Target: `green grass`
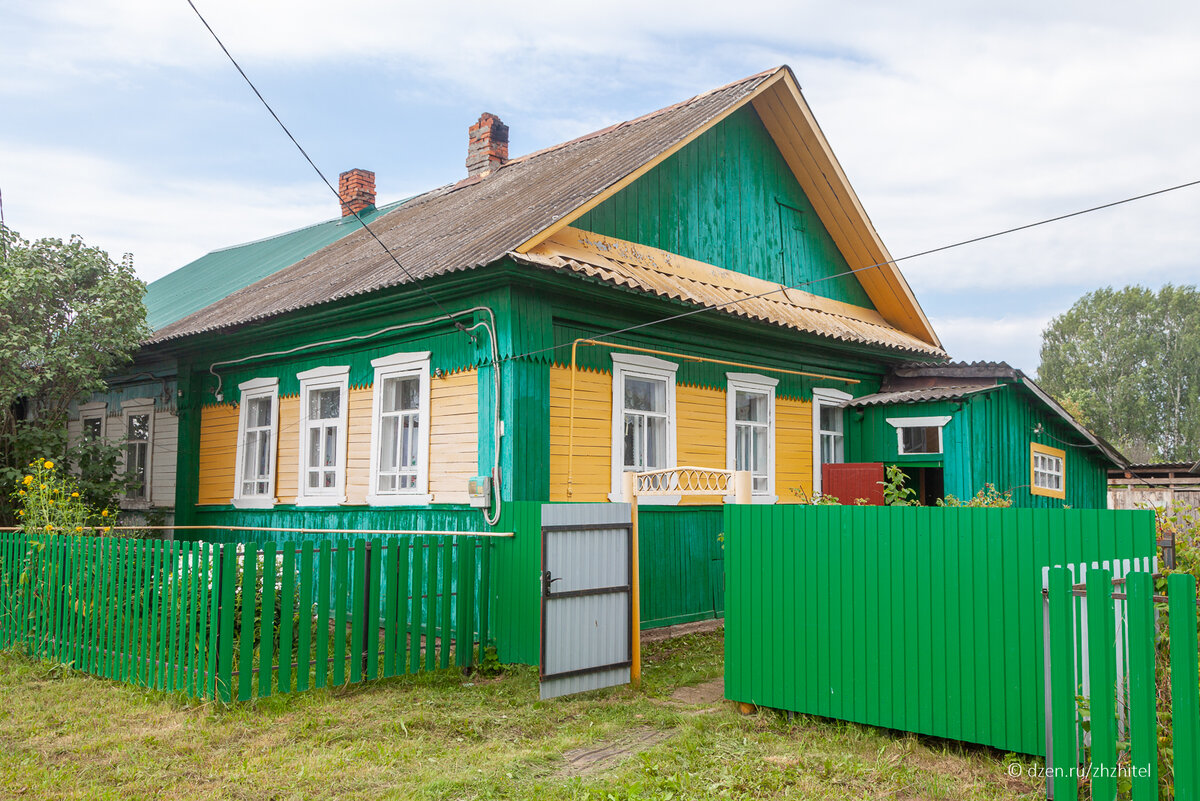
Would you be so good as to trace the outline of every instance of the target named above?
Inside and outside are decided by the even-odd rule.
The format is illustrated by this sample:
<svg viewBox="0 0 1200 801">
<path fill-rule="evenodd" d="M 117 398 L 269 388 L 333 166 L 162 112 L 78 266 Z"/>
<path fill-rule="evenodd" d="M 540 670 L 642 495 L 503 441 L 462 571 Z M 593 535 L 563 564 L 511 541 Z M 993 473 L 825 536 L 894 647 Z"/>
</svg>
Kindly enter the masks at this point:
<svg viewBox="0 0 1200 801">
<path fill-rule="evenodd" d="M 20 798 L 234 798 L 273 799 L 325 797 L 431 799 L 931 798 L 977 799 L 1041 797 L 1037 780 L 1008 778 L 1005 760 L 994 751 L 813 718 L 792 721 L 767 710 L 744 717 L 725 701 L 707 708 L 671 700 L 674 689 L 720 677 L 723 668 L 721 632 L 646 645 L 643 689 L 616 688 L 548 702 L 538 702 L 536 670 L 518 667 L 492 679 L 446 671 L 223 707 L 104 681 L 6 653 L 0 656 L 0 794 Z M 564 752 L 652 733 L 667 737 L 641 751 L 579 776 L 567 771 Z"/>
</svg>

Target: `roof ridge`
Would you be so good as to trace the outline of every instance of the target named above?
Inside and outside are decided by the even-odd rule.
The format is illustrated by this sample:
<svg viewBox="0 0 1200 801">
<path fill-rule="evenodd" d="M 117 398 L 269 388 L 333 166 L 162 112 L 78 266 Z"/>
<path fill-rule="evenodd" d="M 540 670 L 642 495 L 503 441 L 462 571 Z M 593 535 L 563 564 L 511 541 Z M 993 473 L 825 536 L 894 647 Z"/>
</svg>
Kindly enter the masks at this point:
<svg viewBox="0 0 1200 801">
<path fill-rule="evenodd" d="M 621 121 L 563 142 L 548 146 L 508 160 L 500 168 L 547 154 L 578 143 L 592 139 L 624 127 L 640 123 L 691 104 L 710 96 L 737 86 L 753 82 L 774 74 L 785 68 L 781 66 L 769 69 L 741 79 L 733 81 L 716 88 L 700 93 L 689 98 L 627 120 Z"/>
</svg>

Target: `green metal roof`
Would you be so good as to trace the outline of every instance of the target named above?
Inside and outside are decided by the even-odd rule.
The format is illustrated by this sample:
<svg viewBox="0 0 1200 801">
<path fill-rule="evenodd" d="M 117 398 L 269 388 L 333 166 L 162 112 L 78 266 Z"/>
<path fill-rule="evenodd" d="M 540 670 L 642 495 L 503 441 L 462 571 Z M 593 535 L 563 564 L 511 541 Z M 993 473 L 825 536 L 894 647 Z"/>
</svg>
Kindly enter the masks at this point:
<svg viewBox="0 0 1200 801">
<path fill-rule="evenodd" d="M 145 296 L 148 322 L 152 329 L 158 330 L 276 272 L 294 264 L 324 247 L 361 228 L 353 216 L 337 218 L 253 242 L 215 250 L 149 284 Z M 406 203 L 407 199 L 362 212 L 358 215 L 367 222 Z"/>
</svg>

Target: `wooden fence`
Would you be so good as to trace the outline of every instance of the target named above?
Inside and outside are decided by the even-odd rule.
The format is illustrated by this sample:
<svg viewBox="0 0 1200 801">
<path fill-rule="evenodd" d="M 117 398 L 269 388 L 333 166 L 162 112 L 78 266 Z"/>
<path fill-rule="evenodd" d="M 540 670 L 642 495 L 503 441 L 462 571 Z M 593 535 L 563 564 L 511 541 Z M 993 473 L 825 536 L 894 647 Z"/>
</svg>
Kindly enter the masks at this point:
<svg viewBox="0 0 1200 801">
<path fill-rule="evenodd" d="M 14 647 L 95 675 L 198 697 L 242 700 L 473 663 L 489 644 L 489 586 L 491 541 L 481 536 L 413 536 L 300 543 L 224 544 L 0 532 L 0 648 Z"/>
<path fill-rule="evenodd" d="M 1166 578 L 1167 596 L 1154 596 L 1154 575 L 1140 570 L 1116 579 L 1107 567 L 1096 565 L 1086 572 L 1086 581 L 1078 582 L 1066 567 L 1048 570 L 1051 735 L 1048 789 L 1056 799 L 1077 799 L 1081 779 L 1090 786 L 1092 799 L 1112 799 L 1120 787 L 1127 787 L 1133 801 L 1149 801 L 1160 798 L 1160 758 L 1173 775 L 1174 799 L 1200 799 L 1200 672 L 1198 668 L 1196 580 L 1192 576 L 1177 573 Z M 1157 651 L 1156 601 L 1168 617 L 1163 629 L 1169 636 L 1168 665 L 1159 663 Z M 1169 688 L 1170 710 L 1160 721 L 1158 706 L 1161 689 Z"/>
<path fill-rule="evenodd" d="M 726 696 L 731 700 L 984 744 L 1020 753 L 1044 754 L 1046 728 L 1043 642 L 1042 575 L 1044 567 L 1107 560 L 1129 560 L 1140 568 L 1150 567 L 1156 550 L 1153 512 L 1137 511 L 821 506 L 725 506 L 726 585 Z"/>
</svg>

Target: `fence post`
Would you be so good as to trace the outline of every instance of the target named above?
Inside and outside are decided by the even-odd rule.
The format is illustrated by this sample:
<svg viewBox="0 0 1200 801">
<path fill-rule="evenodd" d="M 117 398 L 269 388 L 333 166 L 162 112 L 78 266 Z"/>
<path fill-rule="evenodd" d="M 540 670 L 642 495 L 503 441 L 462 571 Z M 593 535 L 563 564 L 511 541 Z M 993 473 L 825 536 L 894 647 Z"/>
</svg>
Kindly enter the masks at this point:
<svg viewBox="0 0 1200 801">
<path fill-rule="evenodd" d="M 740 504 L 745 504 L 752 503 L 753 481 L 752 473 L 749 471 L 736 471 L 734 474 L 734 487 L 735 503 Z"/>
<path fill-rule="evenodd" d="M 1200 798 L 1200 701 L 1198 697 L 1198 674 L 1196 580 L 1192 575 L 1177 573 L 1167 578 L 1169 615 L 1173 740 L 1176 800 L 1181 801 L 1195 801 Z"/>
<path fill-rule="evenodd" d="M 1133 769 L 1132 791 L 1134 799 L 1155 799 L 1158 795 L 1156 693 L 1155 682 L 1155 635 L 1153 601 L 1153 579 L 1151 573 L 1139 571 L 1127 576 L 1127 594 L 1129 673 L 1129 704 L 1131 765 Z"/>
<path fill-rule="evenodd" d="M 1064 801 L 1078 795 L 1076 774 L 1077 758 L 1074 643 L 1071 576 L 1066 568 L 1057 567 L 1049 569 L 1050 643 L 1050 679 L 1051 689 L 1050 718 L 1051 728 L 1050 751 L 1048 755 L 1049 773 L 1049 796 Z"/>
<path fill-rule="evenodd" d="M 1091 569 L 1087 577 L 1087 590 L 1088 630 L 1085 635 L 1089 648 L 1090 697 L 1089 702 L 1091 741 L 1092 796 L 1095 799 L 1113 799 L 1116 793 L 1117 750 L 1116 746 L 1115 659 L 1116 649 L 1112 573 L 1106 569 Z"/>
<path fill-rule="evenodd" d="M 378 626 L 377 615 L 372 614 L 371 584 L 370 580 L 373 557 L 372 542 L 359 540 L 365 546 L 364 561 L 362 568 L 362 597 L 361 620 L 362 621 L 360 678 L 365 681 L 368 677 L 368 651 L 372 644 L 372 628 L 377 632 Z M 356 571 L 356 582 L 358 579 L 358 571 Z"/>
</svg>

